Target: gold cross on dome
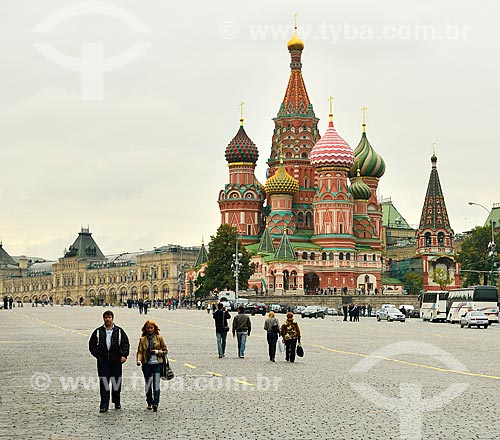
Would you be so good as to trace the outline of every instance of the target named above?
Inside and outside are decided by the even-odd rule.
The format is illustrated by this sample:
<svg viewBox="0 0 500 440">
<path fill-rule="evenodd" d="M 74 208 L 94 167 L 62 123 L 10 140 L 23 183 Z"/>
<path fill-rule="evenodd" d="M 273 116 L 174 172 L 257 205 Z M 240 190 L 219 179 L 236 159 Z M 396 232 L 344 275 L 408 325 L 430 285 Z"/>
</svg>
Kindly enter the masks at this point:
<svg viewBox="0 0 500 440">
<path fill-rule="evenodd" d="M 297 18 L 298 14 L 296 12 L 294 15 L 294 29 L 297 30 Z"/>
<path fill-rule="evenodd" d="M 366 110 L 369 109 L 365 106 L 364 105 L 361 109 L 362 113 L 362 120 L 363 132 L 365 132 L 366 128 Z"/>
<path fill-rule="evenodd" d="M 240 119 L 243 119 L 243 108 L 244 102 L 241 101 L 239 104 L 240 110 Z"/>
</svg>

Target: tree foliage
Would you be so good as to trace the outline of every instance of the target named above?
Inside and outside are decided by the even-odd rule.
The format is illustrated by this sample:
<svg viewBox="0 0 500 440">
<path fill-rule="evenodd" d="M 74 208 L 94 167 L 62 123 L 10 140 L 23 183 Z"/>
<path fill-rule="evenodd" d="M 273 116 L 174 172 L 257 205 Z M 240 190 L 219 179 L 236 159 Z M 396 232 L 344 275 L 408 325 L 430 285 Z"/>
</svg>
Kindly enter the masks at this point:
<svg viewBox="0 0 500 440">
<path fill-rule="evenodd" d="M 423 287 L 423 276 L 420 274 L 412 272 L 409 272 L 405 274 L 404 279 L 404 284 L 407 291 L 411 294 L 419 294 Z"/>
<path fill-rule="evenodd" d="M 479 227 L 474 228 L 463 242 L 461 249 L 458 255 L 458 260 L 461 264 L 461 273 L 464 286 L 480 284 L 488 284 L 489 273 L 491 268 L 491 259 L 488 254 L 488 245 L 491 241 L 491 226 Z M 499 244 L 500 234 L 497 228 L 495 236 L 495 242 Z"/>
<path fill-rule="evenodd" d="M 199 276 L 195 283 L 198 288 L 197 293 L 205 295 L 214 290 L 235 290 L 235 286 L 236 282 L 232 265 L 234 260 L 233 255 L 236 251 L 236 241 L 238 237 L 237 229 L 227 224 L 224 224 L 219 227 L 215 236 L 211 236 L 208 252 L 208 261 L 204 276 Z M 239 272 L 239 289 L 248 289 L 248 281 L 254 270 L 253 264 L 250 264 L 250 255 L 240 243 L 237 251 L 243 255 L 239 260 L 241 264 Z"/>
<path fill-rule="evenodd" d="M 448 269 L 442 268 L 435 268 L 433 272 L 433 281 L 436 283 L 440 285 L 441 290 L 444 290 L 446 286 L 450 285 L 452 282 Z"/>
</svg>

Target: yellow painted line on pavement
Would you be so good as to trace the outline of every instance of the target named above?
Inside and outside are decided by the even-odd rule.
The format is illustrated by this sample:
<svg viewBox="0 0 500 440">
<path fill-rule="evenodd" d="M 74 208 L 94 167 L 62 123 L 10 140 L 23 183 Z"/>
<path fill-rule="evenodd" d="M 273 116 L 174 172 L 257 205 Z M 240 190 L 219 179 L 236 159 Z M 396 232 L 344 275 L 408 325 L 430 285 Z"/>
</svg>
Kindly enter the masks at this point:
<svg viewBox="0 0 500 440">
<path fill-rule="evenodd" d="M 427 365 L 414 363 L 397 359 L 371 355 L 367 354 L 346 351 L 333 349 L 319 345 L 315 344 L 309 344 L 311 346 L 319 348 L 335 353 L 351 355 L 361 357 L 371 357 L 379 359 L 390 362 L 402 364 L 419 368 L 437 371 L 442 372 L 462 375 L 474 377 L 485 378 L 489 379 L 500 380 L 500 376 L 489 375 L 480 373 L 475 373 L 457 370 L 454 370 Z"/>
<path fill-rule="evenodd" d="M 244 385 L 253 387 L 255 385 L 253 384 L 242 380 L 234 379 L 234 382 L 240 383 Z"/>
<path fill-rule="evenodd" d="M 185 363 L 182 364 L 187 367 L 192 369 L 196 369 L 197 367 L 191 364 Z"/>
<path fill-rule="evenodd" d="M 223 377 L 223 375 L 221 374 L 209 371 L 205 373 L 207 374 L 218 377 Z"/>
<path fill-rule="evenodd" d="M 63 327 L 49 322 L 44 321 L 38 318 L 34 318 L 24 314 L 20 315 L 23 316 L 32 320 L 38 321 L 43 324 L 56 328 L 66 331 L 69 331 L 73 333 L 88 337 L 90 336 L 89 334 L 72 329 Z"/>
</svg>

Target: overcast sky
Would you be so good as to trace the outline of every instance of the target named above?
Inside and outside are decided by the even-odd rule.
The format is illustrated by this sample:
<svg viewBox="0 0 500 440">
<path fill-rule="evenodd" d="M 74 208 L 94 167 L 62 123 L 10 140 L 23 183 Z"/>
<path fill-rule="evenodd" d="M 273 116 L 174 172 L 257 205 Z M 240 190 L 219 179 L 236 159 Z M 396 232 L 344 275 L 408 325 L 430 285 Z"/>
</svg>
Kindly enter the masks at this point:
<svg viewBox="0 0 500 440">
<path fill-rule="evenodd" d="M 173 2 L 164 0 L 91 2 L 20 0 L 0 3 L 1 90 L 0 99 L 0 235 L 9 254 L 58 258 L 73 241 L 82 226 L 88 226 L 105 255 L 174 243 L 189 246 L 209 241 L 220 223 L 217 195 L 229 178 L 223 151 L 238 129 L 239 101 L 244 101 L 245 129 L 260 150 L 256 176 L 264 183 L 273 125 L 288 82 L 290 60 L 286 44 L 291 35 L 293 14 L 298 13 L 299 34 L 306 44 L 302 55 L 304 80 L 323 134 L 328 121 L 328 96 L 334 96 L 334 121 L 338 131 L 354 149 L 360 139 L 361 106 L 367 106 L 368 138 L 388 166 L 379 186 L 381 197 L 389 197 L 410 224 L 418 225 L 431 168 L 432 143 L 436 144 L 438 169 L 452 227 L 458 233 L 483 224 L 488 213 L 467 203 L 470 199 L 489 208 L 500 199 L 498 191 L 499 132 L 496 128 L 498 118 L 500 65 L 498 58 L 500 3 L 496 0 L 468 1 L 436 0 L 254 1 Z"/>
</svg>

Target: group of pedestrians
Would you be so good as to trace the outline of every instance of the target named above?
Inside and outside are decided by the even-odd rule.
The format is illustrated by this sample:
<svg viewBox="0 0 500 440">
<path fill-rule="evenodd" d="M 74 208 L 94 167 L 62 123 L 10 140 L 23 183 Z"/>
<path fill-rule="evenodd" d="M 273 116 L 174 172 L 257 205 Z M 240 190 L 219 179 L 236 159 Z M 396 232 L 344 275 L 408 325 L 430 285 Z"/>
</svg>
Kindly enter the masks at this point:
<svg viewBox="0 0 500 440">
<path fill-rule="evenodd" d="M 347 321 L 348 316 L 350 321 L 358 322 L 360 316 L 371 316 L 372 312 L 372 307 L 369 303 L 368 306 L 364 305 L 350 303 L 349 305 L 345 304 L 343 306 L 343 317 L 344 315 L 343 321 Z"/>
<path fill-rule="evenodd" d="M 104 324 L 93 331 L 89 341 L 89 351 L 97 359 L 97 369 L 99 378 L 100 396 L 100 404 L 99 409 L 100 413 L 108 412 L 111 394 L 111 401 L 116 409 L 121 409 L 121 402 L 122 366 L 126 362 L 130 352 L 130 343 L 127 335 L 122 328 L 114 324 L 114 313 L 108 309 L 103 315 Z M 147 409 L 157 411 L 160 398 L 160 381 L 163 364 L 168 352 L 167 347 L 157 324 L 151 320 L 147 320 L 141 329 L 136 358 L 136 365 L 142 367 L 142 371 L 145 381 L 145 388 Z"/>
<path fill-rule="evenodd" d="M 299 325 L 294 319 L 294 315 L 291 311 L 286 314 L 286 320 L 281 326 L 273 311 L 270 311 L 264 325 L 264 329 L 267 334 L 268 351 L 270 362 L 276 362 L 276 348 L 279 337 L 283 338 L 285 357 L 286 362 L 294 362 L 297 346 L 301 339 L 301 334 Z M 238 307 L 238 313 L 234 318 L 231 326 L 233 338 L 237 338 L 237 349 L 239 358 L 245 358 L 245 353 L 247 342 L 247 338 L 251 335 L 252 327 L 250 318 L 247 314 L 246 316 L 244 306 Z M 225 357 L 227 335 L 231 329 L 227 321 L 231 318 L 231 314 L 225 309 L 223 304 L 219 303 L 216 310 L 212 315 L 215 322 L 215 327 L 219 359 Z"/>
</svg>

